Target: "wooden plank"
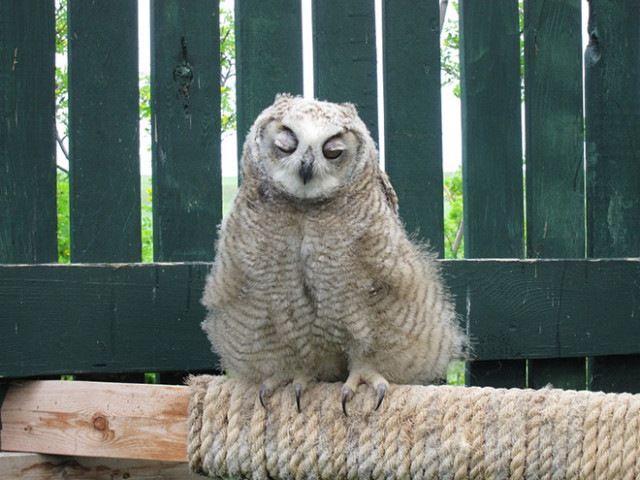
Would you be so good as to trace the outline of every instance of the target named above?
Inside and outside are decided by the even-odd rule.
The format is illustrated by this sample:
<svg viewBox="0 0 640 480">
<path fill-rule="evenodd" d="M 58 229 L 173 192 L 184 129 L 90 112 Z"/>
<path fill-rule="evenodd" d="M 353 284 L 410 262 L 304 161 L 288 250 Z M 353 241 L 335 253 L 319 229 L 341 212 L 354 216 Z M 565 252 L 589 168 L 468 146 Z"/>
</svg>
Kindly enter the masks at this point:
<svg viewBox="0 0 640 480">
<path fill-rule="evenodd" d="M 601 0 L 591 0 L 590 5 L 589 32 L 590 42 L 585 55 L 587 179 L 587 212 L 588 254 L 592 257 L 619 257 L 640 256 L 640 229 L 638 223 L 640 216 L 640 198 L 638 194 L 640 182 L 640 86 L 637 80 L 640 76 L 640 58 L 637 53 L 640 46 L 640 2 L 609 2 Z"/>
<path fill-rule="evenodd" d="M 465 381 L 468 386 L 503 388 L 524 388 L 527 386 L 526 363 L 524 360 L 486 360 L 482 361 L 476 361 L 470 364 L 471 368 L 467 369 Z"/>
<path fill-rule="evenodd" d="M 591 357 L 589 360 L 588 373 L 589 390 L 596 391 L 602 391 L 615 393 L 623 392 L 640 393 L 640 364 L 638 355 L 618 355 L 616 356 L 605 356 Z"/>
<path fill-rule="evenodd" d="M 220 112 L 219 9 L 217 1 L 204 0 L 175 2 L 165 0 L 151 3 L 152 60 L 151 71 L 152 120 L 154 257 L 156 261 L 204 261 L 213 259 L 216 234 L 222 215 L 222 204 L 220 154 Z"/>
<path fill-rule="evenodd" d="M 528 386 L 531 388 L 544 388 L 551 384 L 555 388 L 578 390 L 585 390 L 587 387 L 587 377 L 586 366 L 587 362 L 585 358 L 565 358 L 561 359 L 552 359 L 532 360 L 528 362 Z"/>
<path fill-rule="evenodd" d="M 584 167 L 582 89 L 582 40 L 580 0 L 561 0 L 553 2 L 531 0 L 525 3 L 525 84 L 527 189 L 527 256 L 535 258 L 583 258 L 585 251 Z"/>
<path fill-rule="evenodd" d="M 520 73 L 520 39 L 517 0 L 500 1 L 489 0 L 484 2 L 461 1 L 459 9 L 460 19 L 460 48 L 462 131 L 462 161 L 463 173 L 465 258 L 493 257 L 500 258 L 522 257 L 524 253 L 523 188 L 521 128 Z M 501 378 L 504 370 L 478 364 L 476 368 L 473 362 L 467 367 L 471 378 L 482 378 L 483 385 L 502 385 L 508 378 Z M 516 371 L 525 370 L 525 363 L 513 367 Z"/>
<path fill-rule="evenodd" d="M 106 480 L 123 479 L 138 480 L 147 479 L 156 480 L 160 479 L 166 480 L 198 479 L 203 477 L 189 472 L 188 463 L 101 458 L 60 456 L 24 453 L 0 452 L 0 480 Z"/>
<path fill-rule="evenodd" d="M 417 232 L 419 239 L 428 240 L 433 250 L 444 257 L 442 144 L 441 135 L 439 6 L 436 2 L 393 1 L 383 2 L 383 22 L 385 141 L 385 168 L 390 177 L 399 198 L 400 214 L 409 232 Z"/>
<path fill-rule="evenodd" d="M 518 4 L 516 0 L 489 0 L 481 2 L 460 1 L 460 48 L 463 160 L 465 254 L 466 258 L 520 258 L 524 253 L 522 148 L 521 139 L 520 62 Z"/>
<path fill-rule="evenodd" d="M 583 132 L 582 47 L 581 0 L 562 0 L 555 2 L 531 0 L 525 3 L 524 14 L 526 146 L 526 160 L 527 256 L 535 258 L 583 258 L 585 254 L 584 162 Z M 586 363 L 584 359 L 571 358 L 552 360 L 530 360 L 528 365 L 529 385 L 539 389 L 549 383 L 563 388 L 586 389 Z"/>
<path fill-rule="evenodd" d="M 186 387 L 153 385 L 66 381 L 33 381 L 12 384 L 1 407 L 2 425 L 0 441 L 3 450 L 64 455 L 153 460 L 183 462 L 187 461 L 187 416 L 189 397 Z"/>
<path fill-rule="evenodd" d="M 237 112 L 238 152 L 241 154 L 245 136 L 258 115 L 263 109 L 272 104 L 277 93 L 303 94 L 302 53 L 302 25 L 300 0 L 279 0 L 267 2 L 260 0 L 236 0 L 235 4 L 237 91 Z"/>
<path fill-rule="evenodd" d="M 349 102 L 355 104 L 361 117 L 367 126 L 373 138 L 377 140 L 378 130 L 375 16 L 374 1 L 370 0 L 354 2 L 345 2 L 341 0 L 314 0 L 312 4 L 313 28 L 315 97 L 335 102 Z"/>
<path fill-rule="evenodd" d="M 640 58 L 637 54 L 640 43 L 640 4 L 636 2 L 610 2 L 591 0 L 590 5 L 589 27 L 590 41 L 585 56 L 585 85 L 587 172 L 587 246 L 589 256 L 600 257 L 640 256 L 640 195 L 638 195 L 640 182 L 640 86 L 637 80 L 640 75 Z M 634 391 L 640 391 L 640 356 L 621 358 L 591 358 L 589 365 L 590 389 L 617 391 L 622 386 Z"/>
<path fill-rule="evenodd" d="M 33 3 L 20 0 L 0 1 L 0 43 L 0 116 L 3 120 L 0 124 L 0 209 L 3 218 L 0 224 L 0 263 L 39 263 L 57 261 L 56 212 L 55 198 L 56 194 L 55 123 L 55 56 L 55 13 L 53 0 L 39 2 L 36 9 Z"/>
<path fill-rule="evenodd" d="M 110 265 L 72 266 L 56 265 L 33 267 L 0 268 L 0 376 L 18 377 L 55 374 L 185 371 L 215 371 L 218 367 L 218 361 L 200 327 L 206 311 L 199 302 L 210 265 L 205 264 Z"/>
<path fill-rule="evenodd" d="M 133 0 L 116 0 L 109 2 L 89 2 L 82 0 L 68 0 L 69 67 L 69 120 L 71 260 L 75 262 L 139 261 L 141 257 L 140 183 L 139 162 L 139 118 L 137 34 L 137 2 Z"/>
<path fill-rule="evenodd" d="M 0 376 L 15 377 L 55 374 L 196 370 L 211 371 L 219 366 L 199 325 L 206 313 L 199 302 L 209 264 L 189 263 L 185 264 L 1 266 L 0 274 Z M 471 333 L 475 360 L 509 360 L 640 353 L 640 326 L 635 318 L 640 315 L 640 259 L 624 260 L 441 260 L 443 273 L 455 299 L 460 320 Z"/>
</svg>

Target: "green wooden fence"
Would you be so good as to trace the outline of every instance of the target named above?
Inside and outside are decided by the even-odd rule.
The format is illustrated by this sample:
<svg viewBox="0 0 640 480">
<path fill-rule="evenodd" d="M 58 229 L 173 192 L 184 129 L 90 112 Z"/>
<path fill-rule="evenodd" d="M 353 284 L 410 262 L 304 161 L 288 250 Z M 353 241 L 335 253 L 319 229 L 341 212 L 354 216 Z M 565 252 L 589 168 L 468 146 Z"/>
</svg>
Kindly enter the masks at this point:
<svg viewBox="0 0 640 480">
<path fill-rule="evenodd" d="M 0 378 L 77 374 L 208 371 L 218 367 L 199 325 L 205 314 L 199 299 L 214 250 L 216 227 L 221 219 L 218 2 L 199 0 L 159 0 L 151 1 L 154 264 L 141 264 L 138 96 L 136 0 L 68 1 L 70 151 L 71 265 L 57 265 L 54 88 L 54 0 L 1 0 L 0 9 Z M 525 153 L 522 149 L 520 31 L 517 1 L 460 1 L 466 260 L 441 260 L 460 318 L 475 343 L 466 381 L 478 385 L 587 388 L 612 391 L 640 391 L 640 259 L 640 225 L 640 3 L 590 0 L 590 46 L 582 53 L 579 0 L 525 1 L 524 37 Z M 443 253 L 443 213 L 438 1 L 387 0 L 382 3 L 383 85 L 377 85 L 374 1 L 316 0 L 313 5 L 315 96 L 330 100 L 355 102 L 373 133 L 384 128 L 387 169 L 399 195 L 401 214 L 406 225 Z M 280 92 L 302 93 L 302 31 L 300 2 L 295 0 L 237 0 L 236 5 L 238 142 L 259 112 Z M 384 92 L 384 124 L 377 125 L 378 94 Z M 523 153 L 526 157 L 526 183 L 523 179 Z"/>
</svg>

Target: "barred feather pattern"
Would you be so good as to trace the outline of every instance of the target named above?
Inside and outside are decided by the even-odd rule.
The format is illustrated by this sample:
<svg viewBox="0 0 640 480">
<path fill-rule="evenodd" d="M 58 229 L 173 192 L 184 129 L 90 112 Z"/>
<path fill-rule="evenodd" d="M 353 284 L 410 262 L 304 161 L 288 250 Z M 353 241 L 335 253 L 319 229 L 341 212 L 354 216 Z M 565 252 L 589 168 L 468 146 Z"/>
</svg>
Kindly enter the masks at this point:
<svg viewBox="0 0 640 480">
<path fill-rule="evenodd" d="M 226 371 L 236 377 L 258 383 L 270 378 L 282 382 L 299 378 L 321 381 L 345 381 L 352 365 L 365 365 L 393 383 L 427 384 L 445 376 L 448 363 L 462 354 L 466 341 L 456 321 L 455 313 L 433 256 L 409 239 L 397 214 L 397 198 L 386 174 L 378 168 L 376 147 L 354 107 L 282 95 L 258 117 L 245 142 L 242 163 L 242 184 L 220 229 L 215 262 L 208 277 L 202 302 L 209 311 L 203 326 Z M 272 136 L 284 131 L 295 140 L 297 149 L 314 167 L 310 183 L 286 178 L 284 162 L 297 162 L 274 149 Z M 330 137 L 344 148 L 337 163 L 322 156 L 322 149 Z M 290 175 L 296 176 L 295 164 Z"/>
</svg>

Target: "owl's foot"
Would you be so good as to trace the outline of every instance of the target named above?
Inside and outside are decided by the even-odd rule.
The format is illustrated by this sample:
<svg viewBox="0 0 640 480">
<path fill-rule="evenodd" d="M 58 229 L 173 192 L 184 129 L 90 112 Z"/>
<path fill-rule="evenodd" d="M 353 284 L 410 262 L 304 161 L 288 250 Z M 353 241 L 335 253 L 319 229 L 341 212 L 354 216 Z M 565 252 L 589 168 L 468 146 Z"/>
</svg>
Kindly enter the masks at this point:
<svg viewBox="0 0 640 480">
<path fill-rule="evenodd" d="M 262 383 L 259 392 L 259 397 L 262 407 L 266 409 L 265 397 L 273 391 L 276 387 L 282 383 L 282 379 L 274 377 L 270 377 Z M 302 377 L 296 377 L 293 381 L 293 388 L 298 412 L 301 412 L 300 398 L 302 393 L 307 386 L 308 380 Z"/>
<path fill-rule="evenodd" d="M 262 382 L 259 392 L 259 396 L 260 402 L 263 408 L 267 409 L 265 402 L 265 396 L 271 393 L 274 389 L 276 387 L 280 384 L 282 380 L 276 377 L 270 377 Z"/>
<path fill-rule="evenodd" d="M 301 407 L 300 402 L 301 394 L 307 386 L 308 379 L 303 377 L 296 377 L 293 381 L 293 387 L 295 395 L 296 403 L 297 408 L 299 413 L 301 412 Z"/>
<path fill-rule="evenodd" d="M 373 386 L 377 392 L 377 402 L 374 410 L 378 410 L 384 398 L 386 392 L 389 385 L 386 379 L 376 371 L 368 367 L 363 367 L 359 368 L 352 368 L 348 378 L 343 387 L 342 394 L 342 407 L 345 416 L 348 416 L 346 406 L 347 401 L 351 399 L 359 384 L 364 383 Z"/>
</svg>

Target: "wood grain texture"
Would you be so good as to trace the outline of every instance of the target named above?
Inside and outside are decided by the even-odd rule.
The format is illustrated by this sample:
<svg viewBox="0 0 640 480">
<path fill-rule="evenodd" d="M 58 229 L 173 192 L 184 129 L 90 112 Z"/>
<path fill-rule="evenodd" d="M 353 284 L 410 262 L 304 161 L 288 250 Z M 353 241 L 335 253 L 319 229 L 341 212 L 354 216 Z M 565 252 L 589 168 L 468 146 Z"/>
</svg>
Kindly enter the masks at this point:
<svg viewBox="0 0 640 480">
<path fill-rule="evenodd" d="M 524 255 L 523 197 L 519 43 L 518 4 L 516 0 L 501 1 L 493 0 L 480 2 L 460 1 L 460 49 L 463 161 L 464 221 L 465 258 L 518 258 Z"/>
<path fill-rule="evenodd" d="M 437 2 L 414 2 L 394 0 L 383 2 L 383 28 L 385 124 L 385 169 L 390 177 L 399 199 L 399 211 L 408 232 L 416 232 L 419 238 L 429 241 L 431 246 L 440 256 L 444 256 L 442 142 L 440 89 L 439 10 Z"/>
<path fill-rule="evenodd" d="M 640 58 L 637 53 L 640 48 L 640 2 L 612 2 L 601 0 L 590 0 L 589 30 L 590 40 L 585 56 L 585 87 L 587 170 L 587 208 L 588 256 L 593 257 L 617 257 L 640 256 L 640 229 L 638 223 L 640 216 L 640 102 Z"/>
<path fill-rule="evenodd" d="M 303 93 L 302 53 L 302 32 L 301 3 L 295 0 L 280 0 L 268 2 L 261 0 L 235 0 L 236 30 L 237 108 L 238 154 L 241 155 L 245 136 L 256 118 L 261 111 L 272 104 L 277 93 L 290 93 L 295 95 Z"/>
<path fill-rule="evenodd" d="M 0 1 L 0 118 L 0 210 L 2 218 L 0 222 L 0 263 L 40 263 L 57 261 L 56 217 L 55 100 L 54 94 L 55 86 L 54 74 L 55 64 L 55 17 L 53 0 L 40 2 L 37 9 L 31 3 L 18 0 Z"/>
<path fill-rule="evenodd" d="M 582 74 L 582 42 L 581 5 L 579 0 L 562 0 L 555 2 L 532 0 L 525 3 L 524 18 L 526 160 L 527 256 L 534 258 L 583 258 L 585 253 L 584 140 Z M 529 385 L 542 387 L 549 383 L 566 388 L 586 389 L 586 360 L 572 359 L 530 360 L 528 364 Z"/>
<path fill-rule="evenodd" d="M 3 307 L 0 312 L 0 376 L 23 376 L 53 374 L 184 371 L 214 371 L 217 367 L 217 360 L 200 326 L 206 312 L 199 302 L 209 264 L 156 264 L 152 265 L 112 265 L 70 266 L 54 265 L 32 269 L 0 270 L 0 303 Z"/>
<path fill-rule="evenodd" d="M 151 3 L 152 66 L 151 71 L 152 123 L 154 257 L 156 261 L 204 261 L 213 259 L 217 227 L 222 217 L 222 196 L 220 154 L 220 102 L 219 17 L 218 2 L 199 0 L 178 2 L 158 1 Z"/>
<path fill-rule="evenodd" d="M 137 2 L 133 0 L 115 0 L 111 2 L 89 2 L 82 0 L 68 0 L 69 67 L 69 120 L 71 261 L 77 262 L 122 261 L 139 261 L 141 257 L 140 183 L 139 162 L 139 119 L 137 33 Z"/>
<path fill-rule="evenodd" d="M 1 407 L 2 423 L 0 438 L 3 450 L 64 455 L 137 459 L 184 462 L 186 458 L 188 393 L 186 387 L 172 386 L 66 381 L 33 381 L 12 384 Z"/>
<path fill-rule="evenodd" d="M 370 0 L 354 2 L 344 2 L 340 0 L 313 0 L 312 7 L 314 38 L 314 70 L 315 96 L 320 99 L 339 103 L 347 101 L 356 105 L 359 115 L 365 123 L 373 138 L 377 141 L 378 131 L 376 53 L 375 18 L 374 2 Z"/>
<path fill-rule="evenodd" d="M 640 58 L 637 53 L 640 48 L 640 4 L 636 2 L 610 2 L 599 0 L 591 0 L 589 22 L 590 41 L 585 54 L 585 88 L 587 175 L 587 252 L 590 257 L 640 256 L 640 160 Z M 589 362 L 590 388 L 616 392 L 621 386 L 640 392 L 640 356 L 623 358 L 591 358 Z"/>
<path fill-rule="evenodd" d="M 194 370 L 213 371 L 218 364 L 200 327 L 206 313 L 199 300 L 210 265 L 203 263 L 182 264 L 6 266 L 0 269 L 0 377 L 17 377 L 53 374 Z M 441 260 L 443 272 L 454 297 L 460 320 L 471 334 L 474 360 L 508 360 L 616 355 L 640 353 L 640 287 L 640 260 Z"/>
<path fill-rule="evenodd" d="M 583 258 L 585 253 L 584 167 L 582 89 L 582 37 L 580 0 L 561 0 L 554 2 L 531 0 L 525 3 L 525 85 L 527 194 L 527 256 L 535 258 Z"/>
<path fill-rule="evenodd" d="M 34 454 L 26 453 L 0 452 L 0 480 L 109 480 L 120 479 L 141 480 L 145 479 L 154 480 L 162 479 L 167 480 L 201 479 L 201 476 L 190 473 L 187 463 L 100 458 Z"/>
</svg>

